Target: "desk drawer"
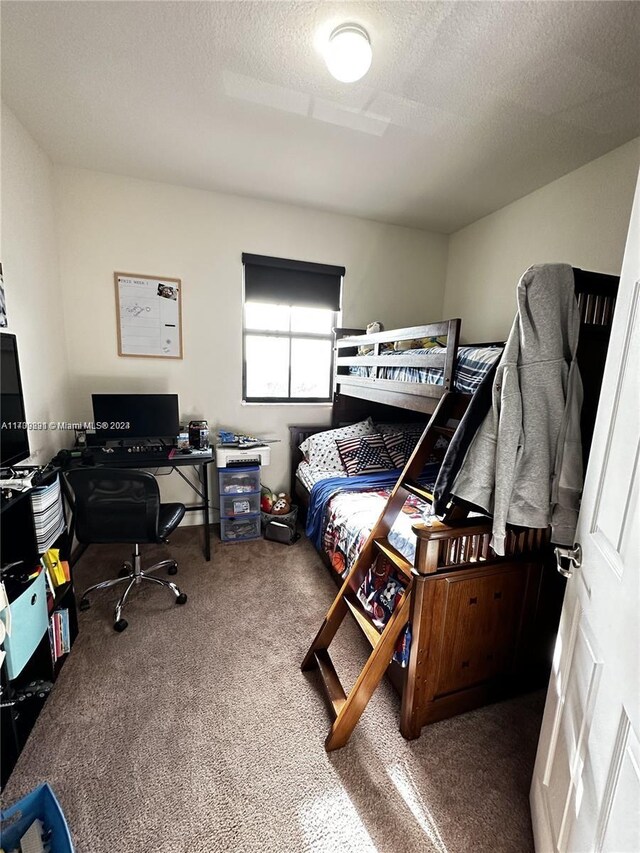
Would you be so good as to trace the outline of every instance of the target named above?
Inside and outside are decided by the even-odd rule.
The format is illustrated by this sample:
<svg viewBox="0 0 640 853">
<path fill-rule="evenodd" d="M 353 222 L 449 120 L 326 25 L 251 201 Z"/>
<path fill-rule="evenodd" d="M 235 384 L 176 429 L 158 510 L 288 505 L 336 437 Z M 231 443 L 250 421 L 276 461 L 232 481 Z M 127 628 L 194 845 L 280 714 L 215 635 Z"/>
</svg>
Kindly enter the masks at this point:
<svg viewBox="0 0 640 853">
<path fill-rule="evenodd" d="M 43 570 L 39 575 L 15 600 L 10 603 L 11 617 L 11 636 L 6 636 L 4 645 L 6 653 L 7 674 L 10 680 L 16 678 L 28 662 L 48 628 L 48 616 L 45 581 L 45 574 Z"/>
</svg>

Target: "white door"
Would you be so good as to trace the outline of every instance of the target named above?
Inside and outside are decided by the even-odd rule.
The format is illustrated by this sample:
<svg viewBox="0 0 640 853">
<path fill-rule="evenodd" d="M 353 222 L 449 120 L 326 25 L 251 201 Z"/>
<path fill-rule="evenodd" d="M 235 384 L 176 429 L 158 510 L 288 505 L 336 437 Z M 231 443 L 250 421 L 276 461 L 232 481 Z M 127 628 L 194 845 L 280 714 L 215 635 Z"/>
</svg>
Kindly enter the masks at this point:
<svg viewBox="0 0 640 853">
<path fill-rule="evenodd" d="M 640 181 L 636 190 L 609 350 L 576 538 L 582 549 L 582 564 L 568 580 L 530 795 L 535 842 L 538 853 L 604 851 L 611 853 L 639 853 L 640 847 L 640 508 L 639 504 L 640 370 Z"/>
</svg>

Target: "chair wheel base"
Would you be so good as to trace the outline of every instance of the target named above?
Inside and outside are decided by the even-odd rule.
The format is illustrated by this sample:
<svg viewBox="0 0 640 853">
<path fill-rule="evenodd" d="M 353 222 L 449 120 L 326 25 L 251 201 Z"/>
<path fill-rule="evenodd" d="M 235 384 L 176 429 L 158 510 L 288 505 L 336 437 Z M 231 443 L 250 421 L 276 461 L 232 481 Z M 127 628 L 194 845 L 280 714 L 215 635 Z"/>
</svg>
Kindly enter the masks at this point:
<svg viewBox="0 0 640 853">
<path fill-rule="evenodd" d="M 176 575 L 178 571 L 178 569 L 177 565 L 174 565 L 168 568 L 168 574 L 171 575 Z"/>
<path fill-rule="evenodd" d="M 118 577 L 120 578 L 124 578 L 129 576 L 129 570 L 127 566 L 123 566 L 123 567 L 118 573 Z"/>
<path fill-rule="evenodd" d="M 80 611 L 85 611 L 89 609 L 91 605 L 89 600 L 84 598 L 80 600 L 79 607 Z"/>
<path fill-rule="evenodd" d="M 181 605 L 187 602 L 187 595 L 184 593 L 180 593 L 176 598 L 176 604 Z"/>
<path fill-rule="evenodd" d="M 120 633 L 124 631 L 128 626 L 128 622 L 124 619 L 120 619 L 115 622 L 113 627 L 115 631 Z"/>
</svg>

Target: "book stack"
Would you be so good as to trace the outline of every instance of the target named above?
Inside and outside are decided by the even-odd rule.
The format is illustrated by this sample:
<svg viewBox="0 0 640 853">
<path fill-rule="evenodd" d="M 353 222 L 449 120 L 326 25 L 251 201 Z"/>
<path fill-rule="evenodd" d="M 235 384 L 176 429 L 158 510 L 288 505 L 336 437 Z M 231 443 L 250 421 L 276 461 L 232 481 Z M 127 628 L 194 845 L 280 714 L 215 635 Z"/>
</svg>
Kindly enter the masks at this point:
<svg viewBox="0 0 640 853">
<path fill-rule="evenodd" d="M 53 663 L 55 664 L 60 657 L 69 652 L 71 647 L 69 625 L 69 613 L 68 609 L 55 610 L 49 621 L 49 636 Z"/>
<path fill-rule="evenodd" d="M 34 488 L 31 495 L 36 538 L 39 553 L 45 552 L 64 531 L 66 526 L 59 478 L 57 474 L 55 479 L 50 485 Z"/>
</svg>

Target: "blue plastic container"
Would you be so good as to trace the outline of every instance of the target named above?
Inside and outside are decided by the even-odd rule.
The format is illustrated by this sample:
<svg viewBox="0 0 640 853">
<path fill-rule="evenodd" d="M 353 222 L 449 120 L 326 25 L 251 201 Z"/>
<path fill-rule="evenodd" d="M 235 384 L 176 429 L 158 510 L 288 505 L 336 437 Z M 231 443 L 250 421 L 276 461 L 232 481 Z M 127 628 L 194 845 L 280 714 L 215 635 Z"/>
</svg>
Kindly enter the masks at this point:
<svg viewBox="0 0 640 853">
<path fill-rule="evenodd" d="M 12 806 L 1 813 L 2 824 L 0 832 L 0 845 L 5 851 L 18 847 L 21 838 L 27 831 L 35 819 L 39 819 L 43 822 L 45 831 L 51 832 L 50 847 L 52 853 L 74 853 L 74 848 L 68 826 L 62 810 L 50 786 L 46 783 L 39 786 Z"/>
</svg>

